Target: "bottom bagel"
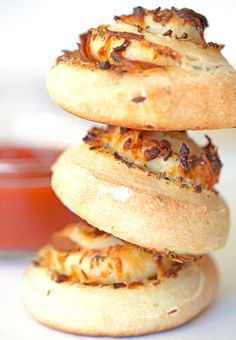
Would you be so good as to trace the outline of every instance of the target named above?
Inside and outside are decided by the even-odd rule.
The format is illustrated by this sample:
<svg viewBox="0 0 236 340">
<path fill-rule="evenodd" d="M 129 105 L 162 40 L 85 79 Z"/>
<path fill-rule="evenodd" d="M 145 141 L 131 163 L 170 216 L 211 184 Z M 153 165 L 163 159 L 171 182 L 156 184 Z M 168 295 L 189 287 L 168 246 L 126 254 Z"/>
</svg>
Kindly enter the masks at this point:
<svg viewBox="0 0 236 340">
<path fill-rule="evenodd" d="M 205 256 L 193 263 L 178 264 L 164 258 L 157 258 L 132 245 L 115 238 L 111 235 L 99 231 L 81 222 L 81 224 L 69 226 L 54 236 L 49 245 L 41 249 L 32 265 L 26 273 L 23 288 L 23 298 L 25 306 L 32 316 L 40 322 L 53 328 L 72 333 L 99 336 L 133 336 L 156 332 L 173 328 L 185 323 L 193 318 L 209 305 L 215 296 L 218 284 L 218 275 L 215 265 L 209 256 Z"/>
</svg>

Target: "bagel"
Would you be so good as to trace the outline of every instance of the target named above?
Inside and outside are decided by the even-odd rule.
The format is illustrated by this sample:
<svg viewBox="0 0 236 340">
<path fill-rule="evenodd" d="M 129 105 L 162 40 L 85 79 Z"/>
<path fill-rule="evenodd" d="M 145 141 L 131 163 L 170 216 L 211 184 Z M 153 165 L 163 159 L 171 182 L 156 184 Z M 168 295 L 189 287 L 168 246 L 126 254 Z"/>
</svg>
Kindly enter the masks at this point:
<svg viewBox="0 0 236 340">
<path fill-rule="evenodd" d="M 98 231 L 82 222 L 76 225 L 70 225 L 53 237 L 50 244 L 40 250 L 25 276 L 23 287 L 23 301 L 30 314 L 40 322 L 53 328 L 72 333 L 100 336 L 130 336 L 146 334 L 176 327 L 190 320 L 208 306 L 216 294 L 218 283 L 218 276 L 216 268 L 210 257 L 206 256 L 194 263 L 177 264 L 163 258 L 156 260 L 149 254 L 142 253 L 141 262 L 137 261 L 137 248 L 114 237 Z M 119 261 L 123 277 L 113 275 Z M 140 266 L 143 267 L 142 281 L 136 281 Z M 128 267 L 126 253 L 119 250 L 129 248 L 129 264 Z M 75 261 L 75 257 L 80 256 L 83 251 L 82 261 Z M 152 261 L 154 273 L 150 274 L 149 268 Z M 101 277 L 109 279 L 101 283 Z M 93 275 L 97 267 L 97 278 Z M 112 273 L 113 280 L 111 280 L 108 271 Z M 106 252 L 106 257 L 102 257 Z"/>
<path fill-rule="evenodd" d="M 163 131 L 229 128 L 236 126 L 236 72 L 223 56 L 221 50 L 223 46 L 215 43 L 206 43 L 204 39 L 204 30 L 207 25 L 206 17 L 186 8 L 178 10 L 174 8 L 163 10 L 159 8 L 151 11 L 137 6 L 132 14 L 115 17 L 115 23 L 111 25 L 104 25 L 91 30 L 81 36 L 78 50 L 71 52 L 65 52 L 64 56 L 59 57 L 47 77 L 47 87 L 51 98 L 65 110 L 80 117 L 93 121 L 119 126 L 143 130 L 158 130 Z"/>
<path fill-rule="evenodd" d="M 61 155 L 53 167 L 52 187 L 59 198 L 68 208 L 92 225 L 121 239 L 145 248 L 159 252 L 176 254 L 180 257 L 187 255 L 200 255 L 223 247 L 227 238 L 229 226 L 229 214 L 227 206 L 221 197 L 213 188 L 213 182 L 217 182 L 221 165 L 217 152 L 212 143 L 204 148 L 199 147 L 183 133 L 160 133 L 131 131 L 125 132 L 125 137 L 121 129 L 115 128 L 109 128 L 105 130 L 97 129 L 91 131 L 85 139 L 85 144 L 70 148 Z M 152 160 L 145 159 L 145 152 L 151 150 L 149 146 L 159 147 L 159 151 Z M 127 140 L 135 147 L 131 150 L 124 147 Z M 182 170 L 181 156 L 185 164 Z M 138 145 L 141 137 L 142 146 Z M 167 160 L 166 151 L 170 154 Z M 195 168 L 191 165 L 194 159 Z M 214 174 L 216 179 L 211 182 Z M 180 148 L 181 153 L 176 152 Z"/>
</svg>

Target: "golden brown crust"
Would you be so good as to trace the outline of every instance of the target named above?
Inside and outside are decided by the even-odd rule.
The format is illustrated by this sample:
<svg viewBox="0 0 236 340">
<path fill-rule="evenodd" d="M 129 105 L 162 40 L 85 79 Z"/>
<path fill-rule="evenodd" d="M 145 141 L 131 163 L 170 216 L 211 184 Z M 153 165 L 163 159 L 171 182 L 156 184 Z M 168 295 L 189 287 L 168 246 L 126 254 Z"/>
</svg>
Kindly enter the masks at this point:
<svg viewBox="0 0 236 340">
<path fill-rule="evenodd" d="M 129 288 L 124 286 L 117 289 L 111 286 L 95 286 L 66 282 L 57 283 L 53 280 L 49 271 L 44 268 L 32 266 L 26 273 L 23 289 L 23 301 L 30 314 L 40 322 L 50 327 L 72 333 L 101 336 L 133 336 L 156 332 L 176 327 L 192 319 L 211 303 L 216 293 L 218 282 L 218 275 L 214 264 L 209 257 L 205 258 L 182 268 L 177 277 L 170 277 L 158 284 L 151 282 L 146 285 L 137 285 Z"/>
<path fill-rule="evenodd" d="M 113 125 L 146 130 L 161 130 L 165 131 L 195 129 L 211 129 L 231 127 L 236 126 L 236 105 L 235 101 L 236 89 L 236 75 L 235 71 L 224 58 L 219 50 L 221 46 L 212 43 L 206 44 L 204 40 L 203 32 L 206 23 L 204 18 L 186 9 L 178 11 L 172 7 L 172 11 L 159 9 L 152 11 L 137 9 L 133 15 L 117 17 L 115 25 L 103 26 L 90 30 L 88 34 L 82 36 L 80 51 L 68 52 L 57 60 L 57 64 L 53 67 L 48 76 L 47 83 L 48 89 L 52 99 L 66 110 L 85 119 Z"/>
<path fill-rule="evenodd" d="M 217 148 L 212 144 L 211 139 L 207 137 L 208 142 L 206 146 L 201 148 L 190 139 L 186 132 L 165 133 L 161 132 L 157 132 L 153 133 L 130 129 L 113 127 L 104 128 L 95 128 L 91 129 L 83 140 L 92 147 L 90 149 L 96 149 L 100 151 L 108 151 L 116 158 L 127 163 L 128 166 L 137 166 L 144 170 L 152 172 L 161 177 L 179 182 L 182 185 L 192 186 L 196 192 L 201 192 L 202 188 L 211 189 L 218 180 L 222 164 L 219 158 Z"/>
<path fill-rule="evenodd" d="M 103 230 L 131 243 L 150 249 L 155 249 L 156 251 L 173 252 L 177 254 L 200 255 L 223 247 L 227 238 L 229 226 L 229 215 L 227 206 L 219 195 L 207 190 L 197 193 L 190 188 L 182 187 L 172 182 L 148 173 L 138 168 L 130 168 L 124 163 L 114 158 L 111 154 L 89 149 L 88 145 L 84 144 L 78 147 L 74 147 L 66 151 L 59 159 L 53 168 L 52 187 L 58 196 L 66 206 L 97 228 Z"/>
</svg>

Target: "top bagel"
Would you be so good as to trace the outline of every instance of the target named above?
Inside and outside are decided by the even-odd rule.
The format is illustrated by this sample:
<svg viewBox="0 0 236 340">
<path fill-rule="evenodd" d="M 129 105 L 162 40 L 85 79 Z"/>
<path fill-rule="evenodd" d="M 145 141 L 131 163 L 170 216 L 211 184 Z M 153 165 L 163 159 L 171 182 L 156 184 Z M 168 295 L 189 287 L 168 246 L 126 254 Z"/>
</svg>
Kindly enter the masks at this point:
<svg viewBox="0 0 236 340">
<path fill-rule="evenodd" d="M 137 6 L 131 15 L 115 16 L 115 24 L 102 26 L 90 30 L 81 36 L 78 51 L 68 52 L 58 58 L 56 64 L 49 73 L 47 80 L 48 91 L 53 100 L 67 111 L 86 119 L 107 124 L 143 130 L 160 130 L 165 131 L 227 128 L 236 126 L 236 72 L 222 55 L 221 50 L 223 46 L 215 43 L 206 43 L 204 39 L 204 30 L 208 24 L 205 17 L 189 9 L 164 9 L 147 10 Z"/>
</svg>

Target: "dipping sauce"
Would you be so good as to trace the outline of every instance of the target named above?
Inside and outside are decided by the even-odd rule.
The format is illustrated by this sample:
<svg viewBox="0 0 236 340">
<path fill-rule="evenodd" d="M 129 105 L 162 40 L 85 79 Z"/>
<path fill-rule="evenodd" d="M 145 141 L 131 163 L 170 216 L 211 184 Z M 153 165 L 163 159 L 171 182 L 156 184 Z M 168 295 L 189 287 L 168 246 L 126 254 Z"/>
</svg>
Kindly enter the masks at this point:
<svg viewBox="0 0 236 340">
<path fill-rule="evenodd" d="M 68 223 L 74 222 L 78 221 L 78 217 L 63 206 L 50 187 L 51 172 L 50 167 L 59 155 L 62 150 L 49 149 L 27 148 L 21 148 L 9 146 L 0 147 L 0 250 L 33 250 L 47 243 L 53 231 L 63 228 Z"/>
</svg>

